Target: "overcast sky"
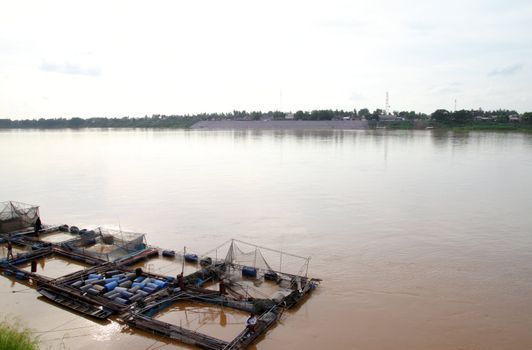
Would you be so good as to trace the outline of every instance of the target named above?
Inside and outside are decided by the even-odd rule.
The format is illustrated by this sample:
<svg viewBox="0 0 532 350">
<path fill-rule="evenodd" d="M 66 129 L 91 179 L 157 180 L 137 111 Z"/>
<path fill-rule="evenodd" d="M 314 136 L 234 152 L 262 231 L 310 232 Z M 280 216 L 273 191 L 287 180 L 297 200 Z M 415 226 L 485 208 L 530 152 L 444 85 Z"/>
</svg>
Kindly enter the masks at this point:
<svg viewBox="0 0 532 350">
<path fill-rule="evenodd" d="M 0 118 L 52 117 L 141 116 L 148 114 L 175 114 L 240 110 L 270 110 L 383 108 L 388 90 L 392 110 L 417 110 L 429 113 L 438 108 L 452 109 L 456 98 L 458 108 L 509 109 L 532 112 L 532 0 L 440 0 L 264 1 L 79 1 L 0 1 Z"/>
</svg>

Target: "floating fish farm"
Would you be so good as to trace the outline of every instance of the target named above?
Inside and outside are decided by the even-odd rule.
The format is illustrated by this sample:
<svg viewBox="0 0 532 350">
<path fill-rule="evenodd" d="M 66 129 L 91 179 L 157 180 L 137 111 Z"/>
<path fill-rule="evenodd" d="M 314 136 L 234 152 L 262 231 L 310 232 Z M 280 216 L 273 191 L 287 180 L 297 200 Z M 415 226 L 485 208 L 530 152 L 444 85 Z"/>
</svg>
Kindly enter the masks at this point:
<svg viewBox="0 0 532 350">
<path fill-rule="evenodd" d="M 259 246 L 234 239 L 227 241 L 207 253 L 180 252 L 148 246 L 145 234 L 103 228 L 81 229 L 75 226 L 43 226 L 39 231 L 33 228 L 39 215 L 38 207 L 15 202 L 2 202 L 0 206 L 0 245 L 5 246 L 9 240 L 11 246 L 17 248 L 17 253 L 0 259 L 0 270 L 4 276 L 34 287 L 42 296 L 72 311 L 94 319 L 113 319 L 134 328 L 200 348 L 216 350 L 229 349 L 243 349 L 255 342 L 276 324 L 285 310 L 302 303 L 320 283 L 320 279 L 308 277 L 309 258 Z M 230 340 L 217 338 L 180 325 L 166 322 L 158 318 L 160 314 L 181 303 L 217 306 L 257 315 L 257 324 L 250 330 L 243 322 L 241 331 Z M 52 258 L 64 259 L 78 263 L 80 270 L 58 277 L 53 278 L 39 272 L 39 261 Z M 171 275 L 159 274 L 134 265 L 159 257 L 182 264 L 181 272 Z M 62 234 L 62 241 L 54 242 L 47 238 Z M 185 267 L 192 272 L 185 274 Z"/>
</svg>

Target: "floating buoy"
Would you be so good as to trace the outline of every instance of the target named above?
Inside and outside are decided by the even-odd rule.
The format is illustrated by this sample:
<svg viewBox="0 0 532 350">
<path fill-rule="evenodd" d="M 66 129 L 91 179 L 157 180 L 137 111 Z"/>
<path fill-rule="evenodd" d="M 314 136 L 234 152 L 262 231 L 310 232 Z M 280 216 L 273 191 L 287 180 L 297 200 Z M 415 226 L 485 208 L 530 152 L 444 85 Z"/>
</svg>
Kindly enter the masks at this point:
<svg viewBox="0 0 532 350">
<path fill-rule="evenodd" d="M 173 257 L 171 258 L 175 257 L 175 251 L 171 250 L 163 250 L 162 252 L 162 256 L 165 257 Z"/>
<path fill-rule="evenodd" d="M 78 227 L 76 226 L 71 226 L 70 228 L 70 232 L 74 234 L 79 234 L 80 231 Z"/>
<path fill-rule="evenodd" d="M 185 253 L 185 261 L 190 262 L 198 263 L 198 255 L 196 254 L 191 253 L 187 253 L 186 255 Z"/>
</svg>

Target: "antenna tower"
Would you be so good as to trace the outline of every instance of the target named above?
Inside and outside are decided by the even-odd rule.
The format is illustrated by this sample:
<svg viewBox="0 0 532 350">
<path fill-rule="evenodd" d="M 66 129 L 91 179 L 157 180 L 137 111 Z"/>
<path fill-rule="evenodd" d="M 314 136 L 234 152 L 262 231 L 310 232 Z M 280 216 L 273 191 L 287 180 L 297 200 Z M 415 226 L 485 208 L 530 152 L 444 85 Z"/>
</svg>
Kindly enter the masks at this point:
<svg viewBox="0 0 532 350">
<path fill-rule="evenodd" d="M 390 114 L 389 112 L 390 108 L 389 99 L 389 94 L 390 93 L 386 92 L 385 110 L 385 115 L 389 115 Z"/>
</svg>

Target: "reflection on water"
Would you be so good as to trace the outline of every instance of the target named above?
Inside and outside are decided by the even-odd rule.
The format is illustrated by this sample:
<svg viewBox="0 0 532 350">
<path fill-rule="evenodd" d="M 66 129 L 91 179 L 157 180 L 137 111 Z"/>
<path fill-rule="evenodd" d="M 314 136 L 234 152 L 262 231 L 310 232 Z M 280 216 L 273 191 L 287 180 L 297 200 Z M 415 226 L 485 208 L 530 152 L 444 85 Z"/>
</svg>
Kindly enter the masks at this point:
<svg viewBox="0 0 532 350">
<path fill-rule="evenodd" d="M 250 316 L 242 311 L 206 304 L 196 303 L 180 302 L 156 315 L 155 319 L 175 325 L 197 332 L 218 338 L 229 342 L 245 329 L 246 319 Z"/>
<path fill-rule="evenodd" d="M 36 260 L 37 264 L 37 269 L 36 273 L 44 276 L 52 278 L 57 278 L 81 270 L 89 266 L 82 263 L 68 259 L 56 256 L 50 256 L 48 257 L 40 258 Z M 28 271 L 31 271 L 31 263 L 27 263 L 19 266 L 21 268 Z"/>
<path fill-rule="evenodd" d="M 182 259 L 178 256 L 175 258 L 167 258 L 162 256 L 141 261 L 132 266 L 134 268 L 140 267 L 145 271 L 162 275 L 167 276 L 175 277 L 183 272 L 185 276 L 195 272 L 200 268 L 199 264 L 195 264 L 187 262 L 183 263 Z"/>
<path fill-rule="evenodd" d="M 532 349 L 532 298 L 532 239 L 531 233 L 532 189 L 526 178 L 532 171 L 532 134 L 440 131 L 220 131 L 126 130 L 118 131 L 84 130 L 80 131 L 0 131 L 0 149 L 6 150 L 3 162 L 1 198 L 40 204 L 43 222 L 91 227 L 108 224 L 148 234 L 149 243 L 178 251 L 205 252 L 232 237 L 311 257 L 310 273 L 325 280 L 321 288 L 296 312 L 291 312 L 258 346 L 263 349 L 287 348 L 390 349 Z M 46 315 L 56 313 L 62 323 L 73 315 L 52 309 L 39 309 L 39 313 L 13 307 L 25 294 L 9 294 L 9 301 L 2 301 L 0 306 L 44 329 Z M 121 333 L 102 343 L 107 349 L 145 349 L 154 342 L 153 338 Z M 91 348 L 80 338 L 65 341 L 68 348 Z M 180 269 L 176 265 L 168 274 Z M 0 285 L 9 292 L 8 284 Z"/>
</svg>

